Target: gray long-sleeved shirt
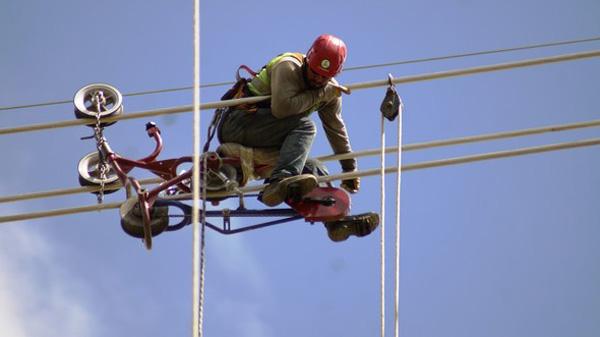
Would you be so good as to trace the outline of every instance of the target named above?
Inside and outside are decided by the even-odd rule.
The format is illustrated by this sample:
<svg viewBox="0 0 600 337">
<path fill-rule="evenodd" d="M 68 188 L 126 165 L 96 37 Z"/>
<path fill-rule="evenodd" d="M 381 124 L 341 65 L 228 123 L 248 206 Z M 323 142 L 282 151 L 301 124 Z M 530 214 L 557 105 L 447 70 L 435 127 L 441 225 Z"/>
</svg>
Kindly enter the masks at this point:
<svg viewBox="0 0 600 337">
<path fill-rule="evenodd" d="M 270 82 L 270 88 L 262 88 L 264 93 L 271 94 L 271 106 L 272 114 L 277 118 L 282 118 L 298 114 L 317 111 L 329 142 L 335 154 L 347 153 L 352 151 L 346 127 L 341 115 L 342 99 L 337 89 L 329 85 L 319 89 L 312 89 L 307 86 L 302 73 L 302 65 L 295 57 L 285 57 L 271 67 Z M 356 170 L 356 159 L 349 159 L 340 161 L 344 171 Z M 265 87 L 256 77 L 251 83 L 257 87 Z M 330 81 L 337 84 L 334 78 Z"/>
</svg>

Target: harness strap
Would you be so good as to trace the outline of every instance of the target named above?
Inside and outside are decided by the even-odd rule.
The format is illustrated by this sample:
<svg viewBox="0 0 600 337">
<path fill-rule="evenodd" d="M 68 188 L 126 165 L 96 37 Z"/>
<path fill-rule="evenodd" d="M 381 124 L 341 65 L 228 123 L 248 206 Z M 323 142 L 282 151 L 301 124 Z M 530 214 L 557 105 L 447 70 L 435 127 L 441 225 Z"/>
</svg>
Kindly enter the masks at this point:
<svg viewBox="0 0 600 337">
<path fill-rule="evenodd" d="M 249 67 L 245 65 L 240 65 L 237 70 L 236 75 L 236 81 L 240 81 L 242 78 L 240 74 L 240 70 L 242 70 L 242 69 L 249 73 L 252 77 L 252 78 L 256 77 L 258 73 L 253 70 Z"/>
</svg>

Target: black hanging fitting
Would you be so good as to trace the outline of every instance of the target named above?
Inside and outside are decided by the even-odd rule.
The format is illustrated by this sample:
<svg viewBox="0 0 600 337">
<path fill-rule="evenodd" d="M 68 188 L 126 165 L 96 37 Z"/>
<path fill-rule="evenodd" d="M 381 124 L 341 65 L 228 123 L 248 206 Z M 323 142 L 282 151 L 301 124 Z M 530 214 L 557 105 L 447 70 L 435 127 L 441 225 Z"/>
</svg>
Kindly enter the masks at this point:
<svg viewBox="0 0 600 337">
<path fill-rule="evenodd" d="M 150 122 L 146 123 L 146 131 L 147 131 L 151 128 L 156 127 L 156 123 L 154 122 Z"/>
<path fill-rule="evenodd" d="M 388 75 L 389 85 L 387 89 L 386 94 L 380 106 L 380 110 L 384 117 L 388 119 L 389 121 L 393 121 L 398 115 L 400 111 L 401 105 L 401 100 L 397 92 L 393 83 L 393 78 L 391 74 Z"/>
</svg>

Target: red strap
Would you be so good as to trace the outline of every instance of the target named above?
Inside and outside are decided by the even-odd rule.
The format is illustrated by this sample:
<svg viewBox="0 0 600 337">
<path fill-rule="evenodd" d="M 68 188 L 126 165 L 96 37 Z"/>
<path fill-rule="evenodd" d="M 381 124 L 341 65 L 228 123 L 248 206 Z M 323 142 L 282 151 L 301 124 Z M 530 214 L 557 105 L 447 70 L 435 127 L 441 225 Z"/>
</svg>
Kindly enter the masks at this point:
<svg viewBox="0 0 600 337">
<path fill-rule="evenodd" d="M 246 70 L 252 77 L 256 77 L 257 73 L 247 66 L 245 65 L 240 65 L 238 69 L 237 68 L 236 79 L 238 81 L 241 79 L 240 72 L 241 69 Z"/>
</svg>

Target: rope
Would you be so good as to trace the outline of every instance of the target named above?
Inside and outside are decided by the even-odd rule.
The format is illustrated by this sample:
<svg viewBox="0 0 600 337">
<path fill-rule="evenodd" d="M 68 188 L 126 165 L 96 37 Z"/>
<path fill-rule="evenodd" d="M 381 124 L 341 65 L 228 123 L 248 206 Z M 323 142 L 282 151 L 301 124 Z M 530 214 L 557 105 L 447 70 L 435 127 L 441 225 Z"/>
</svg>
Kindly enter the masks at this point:
<svg viewBox="0 0 600 337">
<path fill-rule="evenodd" d="M 380 274 L 381 282 L 380 294 L 381 298 L 380 300 L 381 322 L 381 337 L 385 337 L 385 121 L 384 116 L 381 114 L 381 137 L 380 160 L 380 185 L 381 183 L 380 192 L 381 205 L 380 212 L 380 226 L 381 230 L 380 237 L 380 246 L 381 276 Z"/>
<path fill-rule="evenodd" d="M 202 262 L 203 254 L 200 253 L 200 249 L 204 250 L 203 241 L 200 248 L 200 236 L 199 211 L 198 202 L 200 198 L 198 182 L 199 181 L 200 131 L 201 122 L 200 115 L 200 92 L 199 88 L 200 76 L 200 70 L 199 59 L 200 55 L 199 34 L 199 0 L 194 0 L 193 17 L 194 60 L 193 73 L 194 88 L 193 93 L 193 166 L 192 189 L 193 193 L 192 216 L 193 233 L 192 276 L 192 294 L 193 299 L 192 308 L 192 337 L 198 337 L 202 336 L 203 325 L 202 318 L 202 296 L 203 280 L 201 276 L 203 263 Z"/>
<path fill-rule="evenodd" d="M 395 300 L 394 321 L 395 337 L 399 337 L 399 298 L 400 266 L 400 215 L 401 205 L 400 201 L 401 195 L 401 177 L 402 157 L 402 122 L 404 106 L 401 99 L 399 113 L 397 117 L 398 121 L 397 140 L 397 176 L 396 199 L 396 227 L 395 256 Z"/>
<path fill-rule="evenodd" d="M 574 44 L 597 41 L 600 40 L 600 37 L 587 38 L 529 45 L 483 51 L 455 54 L 444 56 L 421 58 L 384 63 L 358 66 L 344 68 L 344 72 L 376 68 L 399 65 L 411 64 L 467 57 L 501 53 L 524 50 Z M 0 111 L 13 110 L 26 108 L 50 106 L 54 105 L 67 104 L 72 102 L 72 100 L 59 100 L 40 103 L 0 107 Z M 193 89 L 192 85 L 184 87 L 161 89 L 136 92 L 123 94 L 124 97 L 129 97 L 146 95 L 164 93 L 175 92 Z M 217 82 L 200 85 L 200 88 L 216 87 L 235 84 L 231 81 Z"/>
<path fill-rule="evenodd" d="M 600 56 L 600 50 L 547 57 L 507 63 L 498 64 L 433 73 L 395 78 L 392 83 L 396 84 L 409 83 L 423 81 L 489 72 L 553 63 L 596 57 Z M 72 120 L 67 121 L 0 129 L 0 135 L 59 128 L 72 126 L 89 124 L 89 121 L 81 120 Z M 140 118 L 144 117 L 187 112 L 193 109 L 190 105 L 178 107 L 166 108 L 122 115 L 118 117 L 106 118 L 106 122 L 128 119 Z M 200 110 L 210 109 L 214 109 L 248 103 L 255 103 L 269 98 L 271 96 L 259 96 L 240 99 L 212 102 L 200 105 Z M 358 90 L 370 88 L 388 86 L 389 80 L 385 80 L 357 83 L 348 85 L 347 88 L 353 90 Z"/>
<path fill-rule="evenodd" d="M 511 131 L 456 138 L 437 141 L 426 142 L 410 144 L 402 146 L 402 151 L 411 151 L 446 146 L 464 144 L 492 140 L 511 138 L 529 135 L 572 130 L 583 128 L 596 127 L 600 126 L 600 120 L 594 120 L 590 121 L 556 125 Z M 49 197 L 83 193 L 87 193 L 99 191 L 99 187 L 81 187 L 77 188 L 73 188 L 29 193 L 0 197 L 0 203 L 20 201 L 44 198 Z M 362 151 L 354 152 L 338 155 L 329 155 L 321 156 L 314 158 L 322 161 L 330 161 L 371 156 L 380 154 L 380 149 L 373 149 Z M 156 184 L 164 181 L 159 178 L 151 178 L 149 179 L 140 180 L 140 185 Z M 106 186 L 104 190 L 119 190 L 122 186 L 119 182 L 114 185 Z M 387 147 L 386 153 L 398 152 L 398 147 Z"/>
<path fill-rule="evenodd" d="M 600 145 L 600 138 L 593 138 L 585 140 L 569 142 L 504 151 L 495 152 L 438 160 L 429 161 L 405 165 L 401 167 L 402 172 L 469 163 L 474 162 L 519 156 L 561 150 Z M 0 223 L 10 222 L 41 218 L 64 215 L 96 211 L 107 209 L 119 208 L 122 203 L 109 203 L 100 205 L 96 204 L 88 206 L 47 211 L 5 216 L 0 216 Z M 358 171 L 327 176 L 318 177 L 318 182 L 327 182 L 350 179 L 358 177 L 363 177 L 381 175 L 381 169 L 373 169 L 371 170 Z M 241 188 L 235 194 L 224 192 L 210 193 L 208 196 L 217 198 L 236 195 L 239 193 L 248 194 L 262 190 L 267 185 L 254 185 Z M 189 200 L 190 194 L 182 194 L 164 199 L 172 200 Z M 398 167 L 390 167 L 385 169 L 385 174 L 397 172 Z"/>
<path fill-rule="evenodd" d="M 203 180 L 201 189 L 202 195 L 202 201 L 201 224 L 201 235 L 200 268 L 200 308 L 199 312 L 200 322 L 200 337 L 203 335 L 203 327 L 202 329 L 204 313 L 203 307 L 204 301 L 205 270 L 206 268 L 206 247 L 205 243 L 206 233 L 206 205 L 207 191 L 206 187 L 207 181 L 207 174 L 202 174 L 202 180 Z M 205 169 L 207 166 L 207 159 L 208 158 L 204 157 L 203 166 Z"/>
</svg>

